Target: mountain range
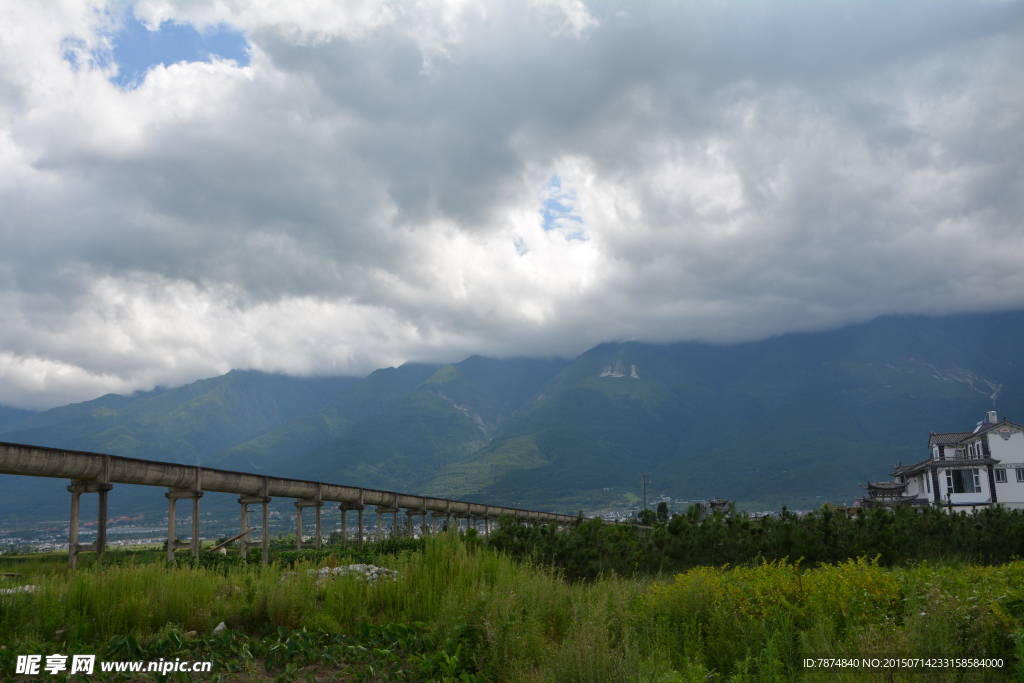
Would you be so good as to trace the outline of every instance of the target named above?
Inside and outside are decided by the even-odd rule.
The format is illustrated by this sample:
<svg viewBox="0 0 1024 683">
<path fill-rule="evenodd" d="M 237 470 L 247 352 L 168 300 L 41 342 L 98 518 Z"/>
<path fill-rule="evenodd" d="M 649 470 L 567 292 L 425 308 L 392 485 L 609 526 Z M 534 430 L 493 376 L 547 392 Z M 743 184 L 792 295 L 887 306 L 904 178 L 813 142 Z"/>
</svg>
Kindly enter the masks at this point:
<svg viewBox="0 0 1024 683">
<path fill-rule="evenodd" d="M 24 411 L 0 410 L 0 440 L 122 455 L 520 506 L 570 511 L 637 500 L 642 473 L 650 473 L 650 494 L 688 500 L 726 497 L 748 509 L 811 508 L 827 501 L 851 503 L 866 479 L 884 479 L 895 464 L 925 458 L 929 432 L 970 430 L 987 410 L 1024 422 L 1024 311 L 945 317 L 891 316 L 829 332 L 790 334 L 756 342 L 729 345 L 613 343 L 599 345 L 574 359 L 496 359 L 474 356 L 450 365 L 407 364 L 375 371 L 366 377 L 301 378 L 239 370 L 177 388 L 125 396 L 111 395 L 26 416 Z M 0 516 L 51 506 L 56 513 L 67 506 L 61 483 L 0 475 Z"/>
</svg>

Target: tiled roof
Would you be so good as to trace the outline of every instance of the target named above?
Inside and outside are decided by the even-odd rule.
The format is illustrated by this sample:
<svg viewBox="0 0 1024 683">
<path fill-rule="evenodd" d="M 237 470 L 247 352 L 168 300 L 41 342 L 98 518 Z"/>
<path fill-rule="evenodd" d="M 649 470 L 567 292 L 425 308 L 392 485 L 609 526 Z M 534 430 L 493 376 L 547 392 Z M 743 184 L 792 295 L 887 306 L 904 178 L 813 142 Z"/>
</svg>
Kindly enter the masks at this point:
<svg viewBox="0 0 1024 683">
<path fill-rule="evenodd" d="M 898 476 L 918 473 L 927 469 L 927 466 L 932 460 L 929 458 L 914 464 L 906 465 L 901 465 L 895 468 L 895 469 L 889 476 Z"/>
<path fill-rule="evenodd" d="M 1024 426 L 1015 423 L 1008 420 L 1002 420 L 1002 421 L 988 425 L 982 429 L 978 430 L 976 434 L 981 434 L 1003 426 L 1007 426 L 1021 430 L 1024 430 Z"/>
<path fill-rule="evenodd" d="M 927 506 L 931 504 L 928 499 L 915 496 L 901 496 L 898 497 L 882 499 L 866 498 L 857 498 L 865 506 L 879 506 L 902 505 L 916 505 Z"/>
<path fill-rule="evenodd" d="M 869 482 L 866 484 L 861 484 L 860 486 L 867 489 L 892 490 L 899 490 L 905 488 L 908 483 L 894 482 Z"/>
<path fill-rule="evenodd" d="M 952 433 L 934 433 L 930 435 L 929 445 L 953 445 L 957 444 L 963 440 L 974 435 L 974 432 L 954 432 Z"/>
<path fill-rule="evenodd" d="M 1001 427 L 1006 426 L 1024 431 L 1024 426 L 1022 426 L 1007 420 L 1002 421 L 986 425 L 982 428 L 975 431 L 969 432 L 935 433 L 930 434 L 929 447 L 936 445 L 957 445 L 964 441 Z"/>
<path fill-rule="evenodd" d="M 948 458 L 940 460 L 929 458 L 911 465 L 903 465 L 896 468 L 891 474 L 891 476 L 905 476 L 918 474 L 928 470 L 929 468 L 976 467 L 999 464 L 1001 462 L 990 457 L 983 457 L 981 458 Z"/>
<path fill-rule="evenodd" d="M 933 466 L 945 468 L 954 467 L 977 467 L 992 464 L 992 466 L 1001 462 L 990 457 L 983 457 L 981 458 L 948 458 L 944 460 L 929 460 L 928 463 Z"/>
</svg>

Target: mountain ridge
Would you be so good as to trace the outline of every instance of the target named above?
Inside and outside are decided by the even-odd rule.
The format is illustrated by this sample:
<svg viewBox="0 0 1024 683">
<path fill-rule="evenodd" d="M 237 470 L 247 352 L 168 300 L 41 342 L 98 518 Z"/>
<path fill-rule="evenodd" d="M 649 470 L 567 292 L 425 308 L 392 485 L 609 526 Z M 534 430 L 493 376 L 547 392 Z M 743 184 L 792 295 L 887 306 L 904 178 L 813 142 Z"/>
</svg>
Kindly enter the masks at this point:
<svg viewBox="0 0 1024 683">
<path fill-rule="evenodd" d="M 969 428 L 988 409 L 1024 416 L 1024 312 L 943 317 L 893 316 L 826 332 L 792 334 L 732 345 L 616 343 L 600 344 L 572 359 L 490 358 L 475 355 L 450 365 L 411 364 L 377 370 L 364 378 L 294 378 L 242 370 L 138 398 L 111 395 L 39 413 L 0 427 L 0 439 L 320 480 L 507 504 L 566 509 L 623 503 L 638 494 L 640 472 L 651 472 L 653 493 L 680 499 L 732 498 L 749 508 L 810 507 L 825 501 L 850 502 L 865 478 L 884 479 L 893 464 L 921 459 L 928 432 Z M 0 502 L 12 487 L 0 479 Z"/>
</svg>

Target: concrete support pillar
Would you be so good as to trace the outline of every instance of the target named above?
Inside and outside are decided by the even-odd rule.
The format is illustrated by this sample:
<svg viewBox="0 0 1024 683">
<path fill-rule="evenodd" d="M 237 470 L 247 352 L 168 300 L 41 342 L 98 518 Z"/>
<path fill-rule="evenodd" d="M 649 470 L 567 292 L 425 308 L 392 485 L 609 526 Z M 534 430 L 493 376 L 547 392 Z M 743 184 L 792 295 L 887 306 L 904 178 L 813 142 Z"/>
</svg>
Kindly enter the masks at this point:
<svg viewBox="0 0 1024 683">
<path fill-rule="evenodd" d="M 446 531 L 450 530 L 451 501 L 446 499 L 445 504 L 445 510 L 443 516 L 445 521 L 444 528 Z M 435 513 L 435 521 L 438 513 Z"/>
<path fill-rule="evenodd" d="M 262 547 L 262 561 L 265 565 L 269 560 L 268 505 L 271 499 L 269 496 L 242 497 L 237 499 L 241 506 L 241 530 L 248 530 L 248 506 L 252 504 L 260 504 L 262 508 L 262 519 L 261 538 L 260 542 L 252 542 L 244 537 L 240 540 L 240 555 L 246 559 L 248 548 Z"/>
<path fill-rule="evenodd" d="M 315 543 L 315 548 L 320 549 L 322 545 L 322 518 L 321 513 L 322 501 L 319 501 L 315 508 L 315 532 L 316 536 Z"/>
<path fill-rule="evenodd" d="M 78 547 L 78 532 L 80 512 L 80 493 L 72 490 L 70 485 L 68 489 L 71 494 L 71 503 L 69 533 L 69 566 L 73 571 L 76 567 Z"/>
<path fill-rule="evenodd" d="M 377 537 L 378 541 L 383 541 L 383 515 L 388 514 L 393 514 L 395 519 L 395 526 L 397 527 L 398 520 L 398 509 L 393 507 L 381 506 L 377 506 L 375 510 L 377 517 Z M 397 528 L 393 529 L 393 535 L 397 535 Z"/>
<path fill-rule="evenodd" d="M 198 557 L 200 549 L 200 500 L 203 495 L 202 491 L 191 489 L 178 489 L 172 488 L 164 495 L 168 500 L 168 527 L 167 550 L 167 562 L 173 562 L 176 549 L 190 548 L 192 557 Z M 178 542 L 176 538 L 176 505 L 178 501 L 183 499 L 188 499 L 192 501 L 192 525 L 190 542 Z"/>
<path fill-rule="evenodd" d="M 411 538 L 415 537 L 415 523 L 414 518 L 419 515 L 422 519 L 421 528 L 420 526 L 421 535 L 425 534 L 426 520 L 426 515 L 427 511 L 424 509 L 410 509 L 406 511 L 407 520 L 408 536 Z"/>
<path fill-rule="evenodd" d="M 393 504 L 389 506 L 387 505 L 379 505 L 375 508 L 377 516 L 378 534 L 378 541 L 383 541 L 383 514 L 393 514 L 393 528 L 392 535 L 397 537 L 400 533 L 398 527 L 399 526 L 398 503 L 399 495 L 396 491 L 393 495 Z"/>
<path fill-rule="evenodd" d="M 401 537 L 405 535 L 404 531 L 401 527 L 401 522 L 398 503 L 399 497 L 399 493 L 395 492 L 393 494 L 394 498 L 392 506 L 393 510 L 393 532 L 396 537 Z"/>
<path fill-rule="evenodd" d="M 77 556 L 79 552 L 88 551 L 95 551 L 99 558 L 105 549 L 108 500 L 107 495 L 112 488 L 111 483 L 92 481 L 74 481 L 66 488 L 71 494 L 71 504 L 69 534 L 69 567 L 75 570 L 77 563 Z M 84 493 L 97 493 L 99 498 L 98 502 L 97 523 L 97 537 L 95 543 L 85 544 L 78 543 L 78 535 L 80 519 L 80 496 Z"/>
<path fill-rule="evenodd" d="M 313 545 L 317 549 L 321 548 L 322 526 L 322 519 L 321 510 L 323 503 L 321 500 L 304 500 L 300 499 L 295 502 L 296 512 L 296 550 L 302 550 L 304 545 L 302 517 L 304 508 L 311 507 L 315 509 L 315 535 Z"/>
<path fill-rule="evenodd" d="M 354 510 L 358 512 L 358 542 L 360 546 L 362 545 L 363 529 L 363 512 L 364 506 L 359 503 L 342 503 L 338 506 L 341 512 L 342 540 L 343 545 L 347 545 L 347 525 L 346 512 L 350 510 Z"/>
</svg>

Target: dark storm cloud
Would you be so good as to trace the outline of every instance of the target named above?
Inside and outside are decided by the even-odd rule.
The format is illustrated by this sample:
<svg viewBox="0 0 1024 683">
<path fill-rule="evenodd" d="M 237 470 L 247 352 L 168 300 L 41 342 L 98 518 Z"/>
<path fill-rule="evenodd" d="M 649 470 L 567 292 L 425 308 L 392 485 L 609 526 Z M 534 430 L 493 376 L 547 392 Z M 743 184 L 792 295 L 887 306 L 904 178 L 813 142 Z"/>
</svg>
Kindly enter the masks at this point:
<svg viewBox="0 0 1024 683">
<path fill-rule="evenodd" d="M 153 2 L 136 4 L 134 15 L 154 28 L 167 21 L 237 28 L 249 42 L 249 65 L 221 60 L 155 66 L 134 90 L 119 89 L 103 56 L 117 21 L 89 6 L 69 4 L 57 18 L 28 3 L 10 6 L 6 24 L 35 27 L 21 34 L 0 28 L 0 199 L 3 203 L 0 301 L 10 313 L 0 340 L 0 400 L 26 406 L 177 381 L 233 366 L 296 372 L 355 372 L 409 359 L 450 360 L 466 354 L 570 354 L 609 339 L 732 341 L 849 323 L 892 312 L 939 313 L 1024 306 L 1021 161 L 1024 156 L 1024 8 L 1018 3 L 577 3 L 275 4 Z M 553 177 L 572 204 L 567 221 L 544 224 Z M 61 53 L 76 45 L 77 70 Z"/>
</svg>

